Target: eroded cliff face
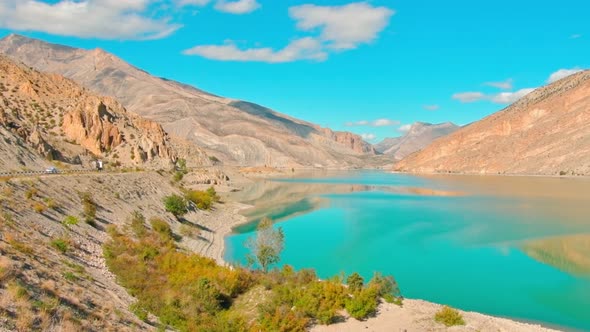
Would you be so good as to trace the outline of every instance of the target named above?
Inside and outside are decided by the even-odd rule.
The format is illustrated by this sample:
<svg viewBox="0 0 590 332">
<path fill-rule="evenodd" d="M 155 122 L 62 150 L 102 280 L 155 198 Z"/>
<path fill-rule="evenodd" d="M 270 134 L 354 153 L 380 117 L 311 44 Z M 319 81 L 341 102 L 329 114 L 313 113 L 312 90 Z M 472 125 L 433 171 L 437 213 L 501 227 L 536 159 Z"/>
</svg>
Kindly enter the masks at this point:
<svg viewBox="0 0 590 332">
<path fill-rule="evenodd" d="M 168 143 L 168 135 L 159 124 L 128 113 L 115 101 L 109 98 L 89 97 L 80 102 L 75 109 L 65 114 L 63 120 L 62 129 L 67 139 L 72 140 L 97 156 L 103 155 L 107 152 L 115 150 L 126 142 L 129 146 L 130 154 L 137 156 L 139 161 L 146 162 L 159 158 L 165 160 L 173 160 L 175 156 Z"/>
<path fill-rule="evenodd" d="M 0 125 L 20 139 L 43 157 L 51 160 L 55 159 L 67 162 L 79 162 L 81 156 L 98 157 L 125 165 L 134 165 L 152 162 L 163 165 L 169 164 L 175 160 L 176 155 L 170 145 L 168 135 L 159 124 L 128 112 L 114 98 L 98 96 L 59 75 L 41 73 L 0 55 L 0 86 L 2 102 L 0 106 Z"/>
<path fill-rule="evenodd" d="M 322 128 L 321 130 L 323 134 L 337 143 L 342 145 L 347 148 L 359 154 L 374 154 L 375 152 L 373 146 L 364 141 L 361 136 L 348 132 L 337 131 L 333 131 L 328 128 Z"/>
<path fill-rule="evenodd" d="M 509 107 L 482 120 L 464 127 L 452 134 L 436 141 L 422 151 L 411 155 L 395 165 L 394 169 L 399 171 L 433 173 L 519 174 L 564 175 L 590 174 L 590 71 L 584 71 L 534 91 Z"/>
</svg>

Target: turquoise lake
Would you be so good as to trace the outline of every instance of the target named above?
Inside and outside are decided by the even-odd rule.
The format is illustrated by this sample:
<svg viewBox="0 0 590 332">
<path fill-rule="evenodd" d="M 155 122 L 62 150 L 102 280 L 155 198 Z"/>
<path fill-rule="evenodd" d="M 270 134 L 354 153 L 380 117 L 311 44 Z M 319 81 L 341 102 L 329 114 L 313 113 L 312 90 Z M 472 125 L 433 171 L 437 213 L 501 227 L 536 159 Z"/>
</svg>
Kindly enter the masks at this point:
<svg viewBox="0 0 590 332">
<path fill-rule="evenodd" d="M 421 177 L 372 171 L 317 173 L 286 179 L 261 180 L 235 194 L 235 199 L 254 206 L 243 213 L 253 222 L 236 228 L 234 234 L 226 238 L 225 259 L 230 262 L 245 264 L 245 240 L 255 235 L 256 222 L 263 216 L 269 216 L 285 231 L 286 241 L 280 264 L 290 264 L 298 269 L 313 267 L 322 278 L 357 271 L 368 280 L 377 271 L 395 276 L 405 297 L 422 299 L 463 309 L 571 330 L 590 330 L 590 179 L 482 176 L 437 176 Z"/>
</svg>

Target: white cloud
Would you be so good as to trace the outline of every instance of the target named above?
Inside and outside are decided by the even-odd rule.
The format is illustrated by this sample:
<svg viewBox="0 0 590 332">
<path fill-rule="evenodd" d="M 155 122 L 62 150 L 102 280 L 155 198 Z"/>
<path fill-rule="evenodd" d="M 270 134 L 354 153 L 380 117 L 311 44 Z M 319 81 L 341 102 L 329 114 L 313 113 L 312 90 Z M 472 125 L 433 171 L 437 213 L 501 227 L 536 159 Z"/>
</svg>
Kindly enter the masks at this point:
<svg viewBox="0 0 590 332">
<path fill-rule="evenodd" d="M 357 126 L 380 127 L 393 126 L 399 125 L 400 121 L 383 118 L 371 121 L 366 120 L 362 120 L 354 122 L 348 122 L 344 125 L 350 127 Z"/>
<path fill-rule="evenodd" d="M 482 101 L 489 101 L 500 104 L 510 104 L 515 102 L 529 93 L 535 90 L 535 88 L 527 88 L 512 92 L 504 92 L 496 94 L 485 94 L 481 92 L 469 92 L 457 93 L 452 96 L 453 99 L 458 100 L 463 103 L 470 103 Z"/>
<path fill-rule="evenodd" d="M 190 55 L 198 55 L 210 59 L 224 61 L 255 61 L 272 63 L 283 62 L 291 62 L 301 60 L 325 60 L 331 51 L 353 49 L 364 43 L 369 43 L 375 40 L 380 32 L 387 26 L 394 11 L 385 7 L 375 7 L 363 1 L 342 6 L 318 6 L 309 4 L 289 8 L 290 15 L 297 23 L 297 29 L 309 32 L 309 36 L 297 39 L 278 51 L 268 47 L 263 47 L 240 49 L 232 43 L 224 45 L 199 45 L 184 51 L 183 54 Z M 243 0 L 231 2 L 224 0 L 218 0 L 216 9 L 237 13 L 242 13 L 256 9 L 258 5 L 255 0 Z"/>
<path fill-rule="evenodd" d="M 574 34 L 569 37 L 571 39 L 578 39 L 582 37 L 582 35 L 580 34 Z"/>
<path fill-rule="evenodd" d="M 440 109 L 440 106 L 435 104 L 431 105 L 425 105 L 422 107 L 426 110 L 431 111 L 435 111 Z"/>
<path fill-rule="evenodd" d="M 547 83 L 553 83 L 568 76 L 575 74 L 584 70 L 577 68 L 573 68 L 571 69 L 561 69 L 551 74 L 547 81 Z"/>
<path fill-rule="evenodd" d="M 517 101 L 528 94 L 535 90 L 535 88 L 527 88 L 525 89 L 521 89 L 517 91 L 513 92 L 505 92 L 494 95 L 489 96 L 489 98 L 492 102 L 502 104 L 511 104 Z"/>
<path fill-rule="evenodd" d="M 244 0 L 232 1 L 220 0 L 215 4 L 215 9 L 223 12 L 235 14 L 244 14 L 252 12 L 259 8 L 260 8 L 260 4 L 255 0 Z"/>
<path fill-rule="evenodd" d="M 175 0 L 176 5 L 180 7 L 187 6 L 204 6 L 208 4 L 209 4 L 210 0 Z"/>
<path fill-rule="evenodd" d="M 353 49 L 362 43 L 368 43 L 376 39 L 378 34 L 388 25 L 390 17 L 394 15 L 394 11 L 386 7 L 374 7 L 365 2 L 358 2 L 340 6 L 320 6 L 309 4 L 289 8 L 290 16 L 297 21 L 297 28 L 305 31 L 320 30 L 320 38 L 328 43 L 330 48 L 337 49 Z"/>
<path fill-rule="evenodd" d="M 481 92 L 460 92 L 462 93 L 457 93 L 452 95 L 452 99 L 458 100 L 463 103 L 470 103 L 478 101 L 484 100 L 486 96 Z"/>
<path fill-rule="evenodd" d="M 373 120 L 372 126 L 376 127 L 391 126 L 399 124 L 399 121 L 382 118 L 383 119 L 378 119 L 374 121 Z"/>
<path fill-rule="evenodd" d="M 402 133 L 406 133 L 411 129 L 412 125 L 410 124 L 407 124 L 400 126 L 397 130 Z"/>
<path fill-rule="evenodd" d="M 361 137 L 365 140 L 370 141 L 375 139 L 376 137 L 376 135 L 372 133 L 364 133 L 360 135 L 362 136 Z"/>
<path fill-rule="evenodd" d="M 535 90 L 537 88 L 526 88 L 511 92 L 503 92 L 496 94 L 486 94 L 482 92 L 464 92 L 453 94 L 452 98 L 463 103 L 471 103 L 481 101 L 489 101 L 500 104 L 512 104 Z M 561 69 L 551 74 L 547 80 L 547 83 L 553 83 L 559 80 L 582 71 L 580 68 L 572 68 L 570 69 Z M 492 86 L 502 89 L 512 89 L 512 79 L 509 79 L 503 82 L 490 82 L 484 83 L 485 85 Z"/>
<path fill-rule="evenodd" d="M 513 79 L 510 78 L 506 80 L 499 82 L 487 82 L 483 84 L 489 86 L 504 90 L 511 90 L 513 87 Z"/>
<path fill-rule="evenodd" d="M 271 48 L 260 48 L 240 49 L 231 41 L 223 45 L 215 45 L 197 46 L 184 51 L 183 54 L 190 55 L 198 55 L 205 58 L 226 61 L 249 61 L 273 63 L 279 63 L 290 62 L 302 59 L 321 61 L 327 59 L 327 54 L 322 50 L 321 45 L 318 41 L 310 37 L 293 40 L 291 43 L 281 50 L 274 50 Z"/>
<path fill-rule="evenodd" d="M 157 16 L 150 10 L 150 6 L 156 0 L 85 0 L 81 1 L 61 0 L 54 3 L 47 3 L 35 0 L 2 0 L 0 7 L 0 27 L 20 31 L 38 31 L 58 35 L 72 36 L 84 38 L 115 39 L 157 39 L 167 37 L 182 26 L 178 24 L 170 23 L 170 19 Z"/>
</svg>

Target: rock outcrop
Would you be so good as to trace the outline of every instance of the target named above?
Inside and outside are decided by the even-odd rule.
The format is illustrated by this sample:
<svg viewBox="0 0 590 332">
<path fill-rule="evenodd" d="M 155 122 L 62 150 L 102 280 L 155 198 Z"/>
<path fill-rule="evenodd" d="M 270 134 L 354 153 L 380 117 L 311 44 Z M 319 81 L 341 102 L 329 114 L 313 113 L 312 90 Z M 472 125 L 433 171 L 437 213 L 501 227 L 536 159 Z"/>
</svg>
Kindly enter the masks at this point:
<svg viewBox="0 0 590 332">
<path fill-rule="evenodd" d="M 452 134 L 436 141 L 422 151 L 409 156 L 395 165 L 394 169 L 399 171 L 433 173 L 522 174 L 555 175 L 590 175 L 590 71 L 583 71 L 541 88 L 537 89 L 510 106 L 479 121 L 466 126 Z"/>
<path fill-rule="evenodd" d="M 333 131 L 328 128 L 321 128 L 323 134 L 330 139 L 338 143 L 359 154 L 374 154 L 375 150 L 373 146 L 364 141 L 360 136 L 349 132 L 337 131 Z"/>
<path fill-rule="evenodd" d="M 5 134 L 12 133 L 15 144 L 26 145 L 40 155 L 43 159 L 70 162 L 80 160 L 80 155 L 89 155 L 102 158 L 124 165 L 137 165 L 149 162 L 162 166 L 174 162 L 177 156 L 170 145 L 168 135 L 159 124 L 126 111 L 114 98 L 98 96 L 70 80 L 55 74 L 45 74 L 17 63 L 4 56 L 0 56 L 0 71 L 2 75 L 0 79 L 1 100 L 0 109 L 0 125 L 6 130 Z M 15 166 L 27 166 L 19 162 Z"/>
</svg>

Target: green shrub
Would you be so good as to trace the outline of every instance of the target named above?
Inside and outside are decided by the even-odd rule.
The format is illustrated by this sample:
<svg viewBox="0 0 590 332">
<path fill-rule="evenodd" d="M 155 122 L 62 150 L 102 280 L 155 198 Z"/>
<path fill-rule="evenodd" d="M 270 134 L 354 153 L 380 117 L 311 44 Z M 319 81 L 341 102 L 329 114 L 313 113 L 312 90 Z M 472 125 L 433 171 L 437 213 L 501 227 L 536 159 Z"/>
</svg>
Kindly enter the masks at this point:
<svg viewBox="0 0 590 332">
<path fill-rule="evenodd" d="M 74 273 L 70 272 L 65 272 L 63 275 L 64 278 L 69 281 L 73 281 L 77 280 L 77 276 Z"/>
<path fill-rule="evenodd" d="M 359 274 L 355 272 L 348 277 L 346 281 L 347 285 L 349 286 L 349 290 L 352 292 L 356 292 L 362 289 L 364 284 L 364 280 Z"/>
<path fill-rule="evenodd" d="M 172 231 L 169 224 L 165 221 L 159 218 L 150 218 L 150 224 L 153 230 L 157 233 L 166 238 L 172 238 Z"/>
<path fill-rule="evenodd" d="M 182 197 L 178 195 L 169 195 L 171 196 L 166 196 L 164 199 L 165 210 L 173 214 L 174 216 L 179 217 L 187 213 L 188 211 L 187 204 L 186 200 Z"/>
<path fill-rule="evenodd" d="M 402 301 L 402 297 L 398 285 L 393 276 L 384 276 L 379 273 L 375 273 L 373 277 L 370 281 L 367 287 L 374 288 L 377 292 L 378 297 L 382 297 L 389 303 L 393 303 L 401 306 Z"/>
<path fill-rule="evenodd" d="M 207 193 L 210 197 L 212 201 L 216 202 L 220 202 L 220 197 L 217 193 L 214 187 L 212 186 L 206 190 Z"/>
<path fill-rule="evenodd" d="M 461 314 L 456 310 L 448 306 L 444 306 L 442 309 L 435 314 L 435 321 L 440 323 L 448 327 L 452 326 L 461 325 L 465 325 L 465 322 Z"/>
<path fill-rule="evenodd" d="M 184 175 L 185 174 L 179 171 L 176 171 L 173 176 L 173 181 L 175 182 L 179 182 L 183 179 Z"/>
<path fill-rule="evenodd" d="M 348 299 L 345 306 L 348 313 L 354 318 L 358 320 L 364 320 L 369 317 L 375 314 L 378 306 L 377 293 L 374 289 L 370 288 L 366 288 L 361 291 L 356 293 L 352 298 Z"/>
<path fill-rule="evenodd" d="M 62 222 L 63 225 L 67 227 L 67 226 L 76 225 L 79 223 L 79 219 L 77 217 L 73 216 L 70 215 L 70 216 L 65 217 L 63 221 Z"/>
<path fill-rule="evenodd" d="M 274 309 L 273 311 L 263 313 L 258 320 L 259 326 L 257 330 L 264 331 L 279 331 L 300 332 L 306 331 L 308 326 L 310 323 L 310 319 L 292 310 L 289 306 L 284 305 Z"/>
<path fill-rule="evenodd" d="M 330 324 L 334 322 L 338 311 L 344 308 L 345 301 L 348 297 L 345 287 L 340 282 L 324 281 L 315 281 L 303 288 L 299 291 L 298 297 L 294 302 L 295 307 L 304 312 L 308 317 L 315 318 L 322 324 Z"/>
<path fill-rule="evenodd" d="M 212 202 L 213 202 L 212 198 L 209 194 L 208 192 L 200 191 L 188 190 L 190 191 L 186 191 L 185 195 L 186 199 L 196 205 L 198 209 L 203 210 L 209 210 L 212 206 Z"/>
<path fill-rule="evenodd" d="M 131 304 L 129 308 L 132 313 L 136 315 L 139 319 L 145 322 L 148 320 L 148 312 L 143 308 L 136 302 L 136 303 Z"/>
<path fill-rule="evenodd" d="M 53 247 L 62 253 L 66 253 L 68 251 L 69 247 L 69 241 L 59 238 L 51 241 L 51 246 Z"/>
<path fill-rule="evenodd" d="M 165 239 L 156 231 L 167 232 L 168 226 L 157 225 L 152 229 L 147 229 L 143 238 L 139 239 L 133 238 L 110 227 L 109 232 L 112 239 L 106 243 L 103 248 L 107 266 L 117 277 L 120 283 L 138 300 L 132 309 L 141 319 L 147 311 L 157 316 L 165 329 L 167 325 L 178 331 L 244 331 L 244 320 L 234 313 L 224 314 L 233 299 L 248 289 L 252 283 L 250 274 L 239 269 L 232 270 L 217 265 L 213 260 L 194 254 L 178 251 L 173 242 Z"/>
</svg>

